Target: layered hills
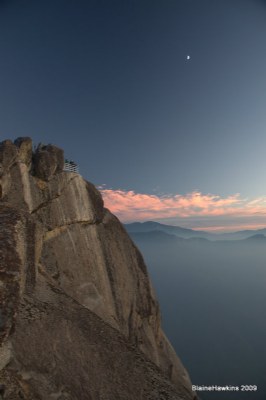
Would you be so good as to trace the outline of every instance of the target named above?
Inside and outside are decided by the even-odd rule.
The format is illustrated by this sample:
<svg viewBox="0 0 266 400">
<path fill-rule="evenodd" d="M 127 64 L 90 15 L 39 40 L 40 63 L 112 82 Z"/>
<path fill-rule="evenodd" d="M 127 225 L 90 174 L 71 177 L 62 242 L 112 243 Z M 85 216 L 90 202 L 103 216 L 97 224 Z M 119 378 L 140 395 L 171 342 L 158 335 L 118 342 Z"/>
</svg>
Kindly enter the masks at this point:
<svg viewBox="0 0 266 400">
<path fill-rule="evenodd" d="M 177 237 L 186 239 L 195 238 L 202 238 L 214 241 L 231 240 L 238 240 L 247 239 L 253 236 L 259 235 L 261 237 L 266 235 L 266 228 L 255 230 L 245 230 L 233 232 L 220 233 L 216 233 L 205 231 L 190 229 L 177 226 L 169 225 L 156 222 L 152 221 L 142 222 L 144 223 L 137 222 L 129 223 L 124 225 L 126 229 L 129 234 L 139 234 L 155 232 L 159 232 L 177 236 Z"/>
</svg>

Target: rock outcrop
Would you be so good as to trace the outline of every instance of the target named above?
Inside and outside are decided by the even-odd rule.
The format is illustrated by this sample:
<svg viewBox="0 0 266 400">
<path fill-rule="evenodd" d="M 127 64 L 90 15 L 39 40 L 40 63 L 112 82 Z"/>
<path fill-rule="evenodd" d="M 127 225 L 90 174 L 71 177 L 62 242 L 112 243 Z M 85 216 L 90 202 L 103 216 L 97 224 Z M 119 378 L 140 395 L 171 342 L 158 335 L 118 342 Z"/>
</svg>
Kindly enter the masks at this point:
<svg viewBox="0 0 266 400">
<path fill-rule="evenodd" d="M 0 385 L 5 392 L 4 399 L 50 400 L 54 399 L 89 400 L 120 400 L 162 399 L 191 400 L 195 398 L 188 375 L 161 329 L 159 309 L 142 256 L 116 217 L 105 208 L 100 194 L 92 184 L 84 180 L 79 174 L 63 171 L 64 161 L 63 151 L 54 145 L 39 146 L 33 154 L 31 138 L 18 138 L 14 143 L 8 140 L 0 144 L 0 342 Z"/>
</svg>

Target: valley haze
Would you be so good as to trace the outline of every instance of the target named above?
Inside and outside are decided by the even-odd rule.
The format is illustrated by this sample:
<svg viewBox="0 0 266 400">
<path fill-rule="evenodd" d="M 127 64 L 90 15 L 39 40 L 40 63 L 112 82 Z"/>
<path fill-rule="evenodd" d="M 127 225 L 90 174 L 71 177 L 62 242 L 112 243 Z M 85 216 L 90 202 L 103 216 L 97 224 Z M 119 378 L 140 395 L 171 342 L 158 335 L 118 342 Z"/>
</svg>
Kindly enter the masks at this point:
<svg viewBox="0 0 266 400">
<path fill-rule="evenodd" d="M 265 269 L 266 251 L 266 229 L 241 231 L 223 234 L 214 234 L 210 232 L 200 232 L 150 221 L 142 223 L 125 224 L 126 229 L 141 251 L 146 262 L 162 308 L 162 322 L 168 336 L 185 363 L 190 373 L 193 385 L 203 388 L 198 394 L 204 400 L 220 399 L 233 400 L 239 399 L 254 400 L 264 400 L 266 391 L 265 378 L 266 353 L 265 349 L 266 323 L 265 316 L 266 292 L 266 273 Z M 215 391 L 211 389 L 214 385 L 221 387 L 238 387 L 240 391 Z M 241 391 L 241 385 L 248 387 L 247 391 Z"/>
</svg>

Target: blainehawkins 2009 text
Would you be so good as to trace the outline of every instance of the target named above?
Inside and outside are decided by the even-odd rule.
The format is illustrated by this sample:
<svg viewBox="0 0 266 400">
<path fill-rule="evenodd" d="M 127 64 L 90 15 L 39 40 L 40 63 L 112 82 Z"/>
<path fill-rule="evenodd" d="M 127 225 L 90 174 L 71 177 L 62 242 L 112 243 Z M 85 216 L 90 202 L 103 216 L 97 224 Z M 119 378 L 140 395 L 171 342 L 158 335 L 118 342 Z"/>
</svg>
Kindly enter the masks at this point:
<svg viewBox="0 0 266 400">
<path fill-rule="evenodd" d="M 228 385 L 224 386 L 220 386 L 216 385 L 206 386 L 192 385 L 192 390 L 195 391 L 239 391 L 257 391 L 257 386 L 255 385 L 250 385 L 232 386 Z"/>
</svg>

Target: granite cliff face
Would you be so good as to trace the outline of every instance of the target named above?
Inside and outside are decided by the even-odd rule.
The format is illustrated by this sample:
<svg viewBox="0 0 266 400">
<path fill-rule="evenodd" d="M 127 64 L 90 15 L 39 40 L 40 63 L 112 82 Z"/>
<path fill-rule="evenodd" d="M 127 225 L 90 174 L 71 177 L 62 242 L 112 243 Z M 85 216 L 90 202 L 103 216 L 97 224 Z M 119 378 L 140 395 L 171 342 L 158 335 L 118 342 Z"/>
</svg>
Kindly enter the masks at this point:
<svg viewBox="0 0 266 400">
<path fill-rule="evenodd" d="M 13 142 L 6 140 L 0 144 L 0 358 L 0 391 L 5 392 L 4 399 L 77 400 L 115 400 L 162 399 L 191 400 L 196 398 L 187 374 L 161 329 L 159 308 L 151 286 L 143 258 L 116 217 L 105 208 L 100 194 L 92 184 L 84 180 L 79 174 L 63 171 L 64 163 L 63 150 L 51 145 L 39 146 L 33 153 L 31 138 L 20 138 Z"/>
</svg>

